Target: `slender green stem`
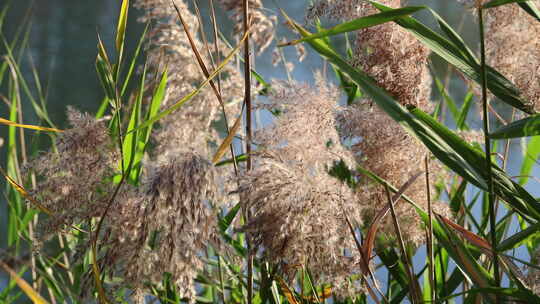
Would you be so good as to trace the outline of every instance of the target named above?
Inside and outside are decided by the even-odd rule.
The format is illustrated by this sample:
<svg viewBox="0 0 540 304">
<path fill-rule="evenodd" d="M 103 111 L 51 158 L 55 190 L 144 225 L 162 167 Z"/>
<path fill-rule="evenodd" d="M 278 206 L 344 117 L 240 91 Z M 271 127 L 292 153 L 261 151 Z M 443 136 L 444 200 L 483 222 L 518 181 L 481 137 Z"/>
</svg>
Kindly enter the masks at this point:
<svg viewBox="0 0 540 304">
<path fill-rule="evenodd" d="M 433 211 L 432 213 L 431 196 L 430 190 L 429 169 L 429 158 L 427 155 L 425 158 L 425 167 L 426 187 L 428 207 L 428 215 L 429 219 L 428 228 L 427 247 L 429 264 L 429 278 L 431 289 L 431 300 L 436 302 L 436 295 L 437 297 L 436 291 L 435 280 L 434 265 L 433 242 L 433 232 L 432 217 Z"/>
<path fill-rule="evenodd" d="M 218 268 L 219 280 L 221 292 L 221 297 L 223 304 L 226 304 L 225 292 L 224 279 L 223 275 L 222 264 L 221 256 L 218 252 L 217 256 L 218 262 Z"/>
<path fill-rule="evenodd" d="M 394 200 L 392 199 L 388 185 L 385 185 L 385 189 L 389 206 L 391 211 L 392 219 L 397 236 L 399 247 L 400 247 L 402 260 L 405 265 L 406 269 L 410 282 L 409 287 L 410 299 L 412 304 L 418 303 L 422 303 L 421 298 L 421 294 L 418 289 L 416 284 L 416 280 L 412 263 L 407 252 L 407 251 L 397 216 L 395 212 L 394 204 Z"/>
<path fill-rule="evenodd" d="M 483 12 L 482 5 L 477 5 L 478 13 L 480 37 L 481 57 L 481 68 L 482 90 L 483 129 L 485 138 L 486 172 L 488 187 L 488 198 L 489 208 L 491 244 L 493 252 L 493 258 L 494 276 L 496 287 L 500 286 L 499 263 L 496 248 L 497 244 L 496 229 L 496 222 L 495 199 L 492 176 L 491 145 L 489 137 L 489 120 L 488 109 L 487 88 L 486 65 L 486 56 L 484 31 Z"/>
<path fill-rule="evenodd" d="M 252 115 L 251 92 L 251 61 L 250 54 L 249 35 L 244 42 L 244 81 L 245 88 L 244 95 L 244 102 L 246 109 L 246 144 L 247 166 L 248 171 L 252 169 L 251 149 L 252 139 Z M 253 268 L 254 258 L 249 233 L 246 238 L 248 252 L 247 256 L 248 276 L 247 288 L 248 304 L 252 304 L 253 300 Z M 243 0 L 243 22 L 244 32 L 248 35 L 250 23 L 249 16 L 249 4 L 248 0 Z M 249 209 L 245 209 L 246 224 L 249 220 Z"/>
</svg>

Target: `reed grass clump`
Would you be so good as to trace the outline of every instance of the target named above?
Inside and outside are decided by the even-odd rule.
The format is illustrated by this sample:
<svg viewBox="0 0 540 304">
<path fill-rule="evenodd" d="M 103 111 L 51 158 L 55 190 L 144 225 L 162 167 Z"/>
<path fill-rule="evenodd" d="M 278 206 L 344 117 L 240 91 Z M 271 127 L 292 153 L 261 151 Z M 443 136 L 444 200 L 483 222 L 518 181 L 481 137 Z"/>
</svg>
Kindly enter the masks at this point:
<svg viewBox="0 0 540 304">
<path fill-rule="evenodd" d="M 319 0 L 306 7 L 307 29 L 282 13 L 285 22 L 300 38 L 289 42 L 277 37 L 278 19 L 260 0 L 210 1 L 210 25 L 198 14 L 202 4 L 179 0 L 136 0 L 132 3 L 140 12 L 139 21 L 149 26 L 142 41 L 145 65 L 134 73 L 137 57 L 130 59 L 123 50 L 130 1 L 123 0 L 113 52 L 99 39 L 96 69 L 105 94 L 97 117 L 68 108 L 69 129 L 59 130 L 48 118 L 44 101 L 36 102 L 18 64 L 25 49 L 14 51 L 21 39 L 4 46 L 9 50 L 0 63 L 0 82 L 9 89 L 0 96 L 10 108 L 9 119 L 0 118 L 0 124 L 9 127 L 6 164 L 0 170 L 8 183 L 5 193 L 8 203 L 7 249 L 0 251 L 0 268 L 13 280 L 0 295 L 0 303 L 15 303 L 22 292 L 35 303 L 235 303 L 250 304 L 285 303 L 289 304 L 439 302 L 461 296 L 464 303 L 540 302 L 538 290 L 538 232 L 540 209 L 531 187 L 540 146 L 537 115 L 506 122 L 507 111 L 532 113 L 538 102 L 538 32 L 540 16 L 534 1 L 506 4 L 501 1 L 477 1 L 468 4 L 478 12 L 480 56 L 439 15 L 432 12 L 439 28 L 432 30 L 411 14 L 426 8 L 408 6 L 402 1 Z M 297 81 L 287 69 L 287 79 L 267 79 L 254 63 L 268 59 L 261 53 L 278 38 L 278 47 L 295 46 L 304 58 L 306 44 L 326 61 L 313 75 L 313 84 Z M 46 152 L 29 151 L 24 132 L 50 133 L 53 146 Z M 31 125 L 22 120 L 20 94 L 25 93 L 45 126 Z M 477 124 L 469 113 L 474 107 L 474 94 L 482 96 L 483 131 L 473 129 Z M 219 7 L 233 22 L 233 42 L 220 34 Z M 513 163 L 512 138 L 522 138 L 523 156 L 516 167 Z M 444 80 L 429 56 L 438 56 L 449 65 Z M 462 101 L 445 79 L 451 79 L 469 90 Z M 330 36 L 345 34 L 353 38 L 344 46 Z M 502 102 L 498 107 L 489 107 L 488 90 Z M 506 124 L 491 126 L 490 114 Z M 286 67 L 291 65 L 280 50 L 276 51 Z M 325 30 L 326 20 L 339 25 Z M 27 249 L 38 246 L 43 249 L 37 254 Z M 480 90 L 466 86 L 472 81 Z M 431 90 L 436 79 L 438 92 Z"/>
</svg>

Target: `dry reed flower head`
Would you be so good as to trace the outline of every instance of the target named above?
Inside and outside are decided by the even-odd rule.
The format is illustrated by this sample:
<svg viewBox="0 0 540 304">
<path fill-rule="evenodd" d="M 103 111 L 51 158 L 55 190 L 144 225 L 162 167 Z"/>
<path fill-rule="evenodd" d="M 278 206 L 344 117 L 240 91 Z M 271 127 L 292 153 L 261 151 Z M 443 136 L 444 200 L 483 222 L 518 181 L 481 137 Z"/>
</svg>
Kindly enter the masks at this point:
<svg viewBox="0 0 540 304">
<path fill-rule="evenodd" d="M 335 20 L 347 20 L 347 21 L 358 18 L 362 16 L 364 11 L 370 6 L 366 1 L 362 0 L 318 0 L 308 8 L 306 18 L 308 21 L 312 21 L 318 18 L 325 17 Z"/>
<path fill-rule="evenodd" d="M 102 121 L 98 121 L 87 114 L 83 114 L 68 106 L 68 121 L 72 127 L 59 134 L 56 144 L 57 152 L 50 151 L 29 162 L 23 171 L 24 176 L 34 172 L 37 177 L 37 186 L 29 193 L 54 214 L 46 223 L 45 236 L 58 231 L 64 226 L 82 222 L 101 215 L 107 204 L 113 189 L 108 179 L 118 173 L 117 171 L 119 155 L 109 135 L 106 124 Z"/>
<path fill-rule="evenodd" d="M 540 111 L 540 23 L 526 12 L 516 3 L 512 3 L 485 10 L 485 34 L 487 55 L 486 53 L 487 63 L 513 82 L 520 91 L 522 96 L 528 101 L 528 106 L 536 111 Z M 535 0 L 536 5 L 540 5 L 540 1 Z"/>
<path fill-rule="evenodd" d="M 161 74 L 166 68 L 168 72 L 168 80 L 166 96 L 162 107 L 166 109 L 196 89 L 206 78 L 202 73 L 196 60 L 184 29 L 179 22 L 177 13 L 170 0 L 136 0 L 135 6 L 141 9 L 143 13 L 140 22 L 153 22 L 154 26 L 148 35 L 147 63 L 154 73 Z M 199 150 L 203 155 L 209 155 L 207 143 L 216 139 L 216 134 L 211 127 L 212 122 L 220 118 L 219 103 L 211 88 L 207 86 L 178 110 L 174 113 L 160 120 L 161 128 L 153 134 L 153 138 L 158 145 L 154 154 L 160 155 L 180 147 Z M 222 72 L 221 83 L 223 101 L 227 103 L 242 95 L 242 76 L 229 64 Z M 199 27 L 197 18 L 189 9 L 185 2 L 181 0 L 174 0 L 189 28 L 190 32 L 206 66 L 210 67 L 211 60 L 206 52 L 203 44 L 198 38 Z M 227 107 L 232 112 L 238 114 L 237 107 Z M 234 119 L 229 115 L 231 124 Z M 227 51 L 224 49 L 219 52 Z"/>
<path fill-rule="evenodd" d="M 315 74 L 316 82 L 315 89 L 305 84 L 290 83 L 282 81 L 272 81 L 272 91 L 269 97 L 268 103 L 260 106 L 272 110 L 276 110 L 281 113 L 276 119 L 274 124 L 259 131 L 255 134 L 255 140 L 263 149 L 278 150 L 289 161 L 310 167 L 316 167 L 321 170 L 325 170 L 332 166 L 334 161 L 342 159 L 351 167 L 355 162 L 352 154 L 340 144 L 340 137 L 336 128 L 336 118 L 341 108 L 338 104 L 340 94 L 335 86 L 327 84 L 320 74 Z"/>
<path fill-rule="evenodd" d="M 430 99 L 432 81 L 427 64 L 429 52 L 414 36 L 393 22 L 356 31 L 353 64 L 373 78 L 378 86 L 384 89 L 402 105 L 417 107 L 428 113 L 434 109 Z M 340 129 L 343 142 L 350 143 L 358 163 L 398 187 L 407 182 L 418 170 L 422 170 L 424 156 L 428 153 L 427 149 L 377 106 L 370 108 L 367 103 L 353 105 L 342 112 L 340 120 Z M 358 0 L 322 0 L 315 3 L 308 11 L 308 19 L 325 16 L 337 20 L 348 20 L 378 13 L 377 9 L 367 2 Z M 415 210 L 406 204 L 399 204 L 396 211 L 401 223 L 405 237 L 410 242 L 418 244 L 424 240 L 424 233 L 421 228 L 421 222 Z M 365 217 L 371 219 L 378 211 L 371 206 L 380 206 L 379 201 L 386 205 L 386 196 L 382 188 L 363 181 L 357 192 Z M 425 184 L 420 177 L 411 185 L 406 193 L 418 203 L 426 207 L 427 203 Z M 395 235 L 391 219 L 387 217 L 382 229 L 390 235 Z M 401 6 L 401 0 L 379 1 L 388 6 L 396 8 Z M 445 209 L 443 204 L 440 209 Z"/>
<path fill-rule="evenodd" d="M 540 295 L 540 270 L 536 268 L 532 267 L 528 267 L 527 282 L 533 293 L 537 295 Z M 531 264 L 536 265 L 540 265 L 540 249 L 537 249 L 531 258 Z"/>
<path fill-rule="evenodd" d="M 483 131 L 479 130 L 459 130 L 461 131 L 457 131 L 457 134 L 464 140 L 470 144 L 479 143 L 477 144 L 483 145 L 485 141 L 485 137 Z"/>
<path fill-rule="evenodd" d="M 282 155 L 269 153 L 258 159 L 257 168 L 246 174 L 241 181 L 240 193 L 244 203 L 252 212 L 251 218 L 243 230 L 248 232 L 251 239 L 266 259 L 282 267 L 286 276 L 291 276 L 296 268 L 305 266 L 313 272 L 317 283 L 331 283 L 338 289 L 346 283 L 348 276 L 359 270 L 357 254 L 352 254 L 355 245 L 346 221 L 346 216 L 353 217 L 357 212 L 358 207 L 352 191 L 348 186 L 324 172 L 311 173 L 298 166 L 292 166 L 283 162 Z"/>
<path fill-rule="evenodd" d="M 142 189 L 137 192 L 126 192 L 117 199 L 122 203 L 110 216 L 116 223 L 112 233 L 117 237 L 112 240 L 113 244 L 106 257 L 113 264 L 122 265 L 121 270 L 126 281 L 133 283 L 137 289 L 143 288 L 145 282 L 158 284 L 162 281 L 164 273 L 170 273 L 172 281 L 182 295 L 194 301 L 195 293 L 194 278 L 204 265 L 200 258 L 209 245 L 216 242 L 216 217 L 213 211 L 214 204 L 218 204 L 215 172 L 211 163 L 199 154 L 189 151 L 177 151 L 163 157 L 161 161 L 147 165 L 147 172 L 142 181 Z"/>
<path fill-rule="evenodd" d="M 383 88 L 401 104 L 416 106 L 426 112 L 432 111 L 432 105 L 429 101 L 431 92 L 432 79 L 427 64 L 430 51 L 410 33 L 393 22 L 383 24 L 356 31 L 353 64 L 373 78 L 378 86 Z M 352 0 L 324 0 L 316 3 L 308 12 L 308 18 L 313 18 L 319 16 L 327 16 L 333 19 L 348 20 L 378 13 L 379 11 L 366 1 Z M 400 0 L 379 1 L 390 7 L 398 8 L 402 5 Z"/>
<path fill-rule="evenodd" d="M 335 118 L 337 114 L 337 92 L 334 87 L 326 86 L 320 79 L 315 90 L 303 85 L 274 82 L 269 107 L 283 110 L 272 126 L 256 134 L 255 139 L 260 146 L 255 157 L 256 166 L 252 171 L 246 172 L 240 181 L 239 193 L 243 203 L 252 213 L 248 223 L 243 227 L 264 257 L 281 266 L 286 275 L 294 274 L 294 269 L 304 265 L 314 272 L 316 282 L 325 282 L 333 284 L 338 293 L 344 293 L 355 286 L 348 279 L 349 275 L 359 270 L 357 263 L 358 255 L 351 252 L 355 249 L 354 240 L 347 225 L 346 215 L 354 222 L 358 221 L 360 215 L 353 192 L 348 186 L 328 174 L 329 167 L 334 161 L 344 158 L 353 159 L 340 144 L 335 125 Z"/>
<path fill-rule="evenodd" d="M 381 25 L 364 29 L 357 32 L 355 44 L 355 65 L 375 79 L 377 85 L 383 88 L 395 98 L 401 105 L 413 105 L 427 112 L 432 111 L 432 105 L 429 101 L 432 81 L 427 62 L 430 51 L 410 33 L 395 23 L 386 23 Z M 400 7 L 400 0 L 382 2 L 387 5 L 396 8 Z M 364 15 L 378 13 L 372 8 L 365 11 Z"/>
<path fill-rule="evenodd" d="M 268 14 L 264 12 L 264 8 L 261 0 L 248 0 L 248 5 L 251 21 L 250 25 L 252 29 L 250 36 L 257 46 L 257 54 L 261 54 L 271 43 L 275 35 L 275 26 L 277 19 L 275 15 L 268 16 Z M 223 5 L 226 10 L 231 12 L 231 19 L 235 22 L 234 27 L 234 33 L 237 35 L 243 35 L 244 31 L 243 22 L 244 19 L 243 14 L 243 0 L 217 0 Z"/>
<path fill-rule="evenodd" d="M 345 142 L 352 142 L 352 149 L 359 164 L 364 168 L 376 174 L 396 187 L 400 187 L 419 171 L 424 170 L 424 158 L 430 151 L 413 136 L 405 131 L 398 123 L 376 106 L 372 107 L 362 104 L 356 104 L 347 108 L 341 115 L 341 133 Z M 363 179 L 357 192 L 359 203 L 362 207 L 367 224 L 387 202 L 385 190 L 379 185 Z M 422 243 L 425 237 L 420 218 L 412 207 L 406 203 L 401 203 L 395 208 L 405 240 L 417 245 Z M 427 211 L 427 196 L 425 178 L 420 177 L 404 192 Z M 434 185 L 436 181 L 444 171 L 438 162 L 431 162 L 430 175 L 430 181 L 432 197 L 435 197 Z M 395 235 L 394 227 L 389 216 L 383 222 L 380 231 L 388 235 Z M 434 210 L 442 214 L 449 214 L 447 205 L 440 203 L 433 203 Z"/>
</svg>

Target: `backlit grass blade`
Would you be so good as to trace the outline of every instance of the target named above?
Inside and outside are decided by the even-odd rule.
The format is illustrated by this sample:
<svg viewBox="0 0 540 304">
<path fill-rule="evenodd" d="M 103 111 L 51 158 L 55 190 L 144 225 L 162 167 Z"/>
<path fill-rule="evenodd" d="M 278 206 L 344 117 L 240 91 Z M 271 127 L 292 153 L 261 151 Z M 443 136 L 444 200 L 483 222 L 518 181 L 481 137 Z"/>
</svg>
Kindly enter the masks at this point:
<svg viewBox="0 0 540 304">
<path fill-rule="evenodd" d="M 514 3 L 518 4 L 519 6 L 538 21 L 540 21 L 540 11 L 537 7 L 534 1 L 528 0 L 493 0 L 483 5 L 483 9 L 496 7 L 502 5 Z"/>
<path fill-rule="evenodd" d="M 14 271 L 7 265 L 1 261 L 0 262 L 0 267 L 4 269 L 16 283 L 27 296 L 31 299 L 34 304 L 46 304 L 48 303 L 44 298 L 40 296 L 36 290 L 35 290 L 23 279 Z"/>
<path fill-rule="evenodd" d="M 116 89 L 112 66 L 103 43 L 99 35 L 98 36 L 98 55 L 96 59 L 96 69 L 98 73 L 99 79 L 104 89 L 109 100 L 116 100 Z"/>
<path fill-rule="evenodd" d="M 540 239 L 540 223 L 532 225 L 523 230 L 521 230 L 515 234 L 509 237 L 500 243 L 497 247 L 497 251 L 501 251 L 501 252 L 513 249 L 522 245 L 528 242 L 532 239 Z"/>
<path fill-rule="evenodd" d="M 523 186 L 528 183 L 529 178 L 530 173 L 531 174 L 533 166 L 535 165 L 537 160 L 540 155 L 540 136 L 535 136 L 530 139 L 524 151 L 523 158 L 520 173 L 519 184 Z"/>
<path fill-rule="evenodd" d="M 139 90 L 137 93 L 137 97 L 131 113 L 130 118 L 124 139 L 122 152 L 123 152 L 122 160 L 123 164 L 122 167 L 124 170 L 123 174 L 130 174 L 132 169 L 135 164 L 136 159 L 142 159 L 142 152 L 138 150 L 140 138 L 139 136 L 139 132 L 130 132 L 133 130 L 139 125 L 141 118 L 141 110 L 145 84 L 147 65 L 145 65 L 142 73 Z M 135 184 L 136 180 L 129 180 L 131 182 Z"/>
<path fill-rule="evenodd" d="M 39 131 L 54 132 L 62 132 L 64 131 L 55 128 L 51 128 L 38 126 L 32 125 L 21 124 L 8 120 L 1 118 L 0 119 L 0 124 L 16 127 L 30 129 Z"/>
<path fill-rule="evenodd" d="M 536 20 L 540 22 L 540 11 L 536 5 L 532 0 L 524 2 L 519 2 L 518 5 L 528 13 L 535 18 L 536 18 Z"/>
<path fill-rule="evenodd" d="M 495 139 L 503 139 L 521 137 L 533 136 L 540 135 L 540 113 L 511 123 L 494 131 L 490 134 L 490 138 Z"/>
<path fill-rule="evenodd" d="M 229 133 L 227 136 L 220 145 L 217 150 L 214 156 L 213 157 L 212 161 L 213 165 L 218 163 L 229 148 L 237 132 L 241 125 L 242 117 L 242 113 L 240 113 L 233 126 L 229 131 Z"/>
<path fill-rule="evenodd" d="M 19 66 L 12 49 L 10 45 L 5 41 L 4 37 L 0 35 L 0 38 L 2 38 L 5 49 L 7 51 L 7 55 L 3 58 L 7 59 L 5 61 L 9 67 L 11 73 L 12 79 L 16 85 L 17 88 L 21 87 L 25 95 L 29 100 L 34 110 L 38 117 L 46 122 L 50 127 L 56 127 L 52 121 L 49 117 L 47 111 L 42 107 L 43 101 L 39 102 L 36 99 L 33 95 L 29 85 L 24 76 Z"/>
<path fill-rule="evenodd" d="M 125 34 L 127 25 L 128 16 L 129 4 L 129 0 L 123 0 L 119 17 L 118 26 L 117 24 L 116 44 L 116 48 L 118 52 L 122 51 L 124 47 Z"/>
<path fill-rule="evenodd" d="M 34 205 L 40 210 L 45 213 L 49 215 L 53 215 L 52 211 L 47 208 L 31 197 L 25 189 L 20 185 L 12 178 L 0 167 L 0 174 L 2 174 L 8 183 L 23 197 L 29 201 Z"/>
<path fill-rule="evenodd" d="M 402 8 L 394 9 L 380 13 L 371 15 L 340 24 L 329 29 L 323 29 L 314 34 L 289 42 L 278 45 L 279 46 L 288 46 L 297 44 L 309 40 L 320 38 L 327 37 L 357 30 L 382 24 L 413 13 L 425 9 L 425 6 L 411 6 Z"/>
<path fill-rule="evenodd" d="M 149 143 L 153 128 L 153 125 L 150 125 L 149 127 L 143 130 L 139 136 L 140 140 L 138 142 L 138 149 L 134 159 L 133 168 L 131 172 L 131 181 L 137 182 L 142 171 L 141 162 Z M 146 120 L 156 115 L 159 111 L 161 105 L 165 97 L 166 90 L 168 81 L 167 73 L 167 69 L 164 70 L 161 76 L 160 81 L 153 94 L 148 111 L 146 115 Z"/>
<path fill-rule="evenodd" d="M 147 24 L 143 32 L 140 37 L 135 51 L 131 60 L 127 74 L 126 74 L 124 82 L 122 86 L 121 92 L 121 96 L 123 96 L 124 95 L 126 91 L 132 75 L 134 70 L 137 63 L 137 59 L 138 59 L 141 52 L 143 43 L 145 40 L 147 32 L 149 28 L 149 25 Z"/>
</svg>

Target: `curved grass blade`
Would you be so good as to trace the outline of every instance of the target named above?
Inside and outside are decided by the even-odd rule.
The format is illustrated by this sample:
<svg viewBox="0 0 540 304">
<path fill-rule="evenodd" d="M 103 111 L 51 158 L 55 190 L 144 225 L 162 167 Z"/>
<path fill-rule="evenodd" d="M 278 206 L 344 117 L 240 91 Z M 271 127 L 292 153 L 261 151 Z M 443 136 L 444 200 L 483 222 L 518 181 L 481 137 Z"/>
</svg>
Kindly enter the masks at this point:
<svg viewBox="0 0 540 304">
<path fill-rule="evenodd" d="M 116 48 L 118 52 L 122 52 L 124 45 L 125 35 L 127 24 L 128 16 L 129 4 L 129 0 L 123 0 L 119 17 L 118 26 L 117 24 L 116 44 Z"/>
<path fill-rule="evenodd" d="M 524 189 L 521 186 L 510 179 L 503 170 L 493 163 L 491 172 L 493 180 L 495 193 L 513 209 L 530 221 L 540 220 L 540 208 L 533 197 Z M 467 143 L 454 133 L 428 115 L 415 108 L 411 110 L 411 114 L 427 126 L 439 136 L 441 140 L 450 145 L 454 153 L 463 156 L 467 164 L 472 167 L 477 174 L 481 176 L 482 180 L 486 180 L 488 172 L 485 168 L 485 157 L 483 152 L 478 150 Z M 419 136 L 422 141 L 429 147 L 428 143 Z M 450 164 L 444 163 L 453 169 Z M 481 187 L 484 191 L 488 188 Z M 434 153 L 440 159 L 444 162 L 438 155 Z M 469 182 L 474 183 L 470 179 Z"/>
<path fill-rule="evenodd" d="M 1 261 L 0 262 L 0 267 L 2 267 L 10 276 L 27 296 L 31 299 L 34 304 L 48 304 L 48 302 L 42 297 L 23 279 L 14 271 L 7 265 Z"/>
<path fill-rule="evenodd" d="M 517 3 L 521 8 L 538 21 L 540 21 L 540 10 L 539 10 L 534 2 L 530 0 L 493 0 L 483 5 L 483 9 L 496 7 L 502 5 L 514 3 Z"/>
<path fill-rule="evenodd" d="M 316 39 L 306 42 L 331 63 L 335 65 L 351 78 L 367 94 L 372 97 L 373 101 L 390 116 L 409 131 L 418 136 L 438 158 L 455 171 L 475 185 L 483 189 L 487 189 L 487 185 L 481 174 L 475 171 L 473 167 L 465 161 L 462 156 L 455 151 L 444 141 L 438 136 L 427 126 L 423 124 L 399 104 L 387 93 L 383 89 L 379 88 L 369 76 L 353 67 L 343 59 L 326 43 L 321 39 Z M 290 21 L 302 36 L 306 36 L 310 33 L 294 22 Z M 460 137 L 456 137 L 461 141 Z"/>
<path fill-rule="evenodd" d="M 29 201 L 34 205 L 36 206 L 36 208 L 45 213 L 49 215 L 53 215 L 53 212 L 46 207 L 41 204 L 29 195 L 27 191 L 5 172 L 4 169 L 0 167 L 0 173 L 4 176 L 6 180 L 21 196 Z"/>
<path fill-rule="evenodd" d="M 220 145 L 217 150 L 214 156 L 213 157 L 212 162 L 215 166 L 218 163 L 229 148 L 237 132 L 241 125 L 242 117 L 242 113 L 240 113 L 240 114 L 232 127 L 229 131 L 229 133 L 227 136 Z"/>
<path fill-rule="evenodd" d="M 382 24 L 387 22 L 396 20 L 396 19 L 416 12 L 427 8 L 424 6 L 412 6 L 389 10 L 384 12 L 363 17 L 347 22 L 342 23 L 329 29 L 322 29 L 317 33 L 292 41 L 278 44 L 279 47 L 290 46 L 309 40 L 331 36 L 353 31 Z"/>
<path fill-rule="evenodd" d="M 520 173 L 519 184 L 523 186 L 528 182 L 530 174 L 534 165 L 540 154 L 540 136 L 534 136 L 528 143 L 526 149 L 524 149 L 524 153 Z"/>
<path fill-rule="evenodd" d="M 540 11 L 536 5 L 533 1 L 528 1 L 526 2 L 519 2 L 518 5 L 528 13 L 535 18 L 536 18 L 536 20 L 540 22 Z"/>
<path fill-rule="evenodd" d="M 497 247 L 497 251 L 501 251 L 501 252 L 513 249 L 522 245 L 528 242 L 532 239 L 540 239 L 540 223 L 532 225 L 525 229 L 520 231 L 501 242 Z"/>
<path fill-rule="evenodd" d="M 54 128 L 43 127 L 39 126 L 31 125 L 21 124 L 8 120 L 1 118 L 0 119 L 0 124 L 17 127 L 23 128 L 36 130 L 40 131 L 55 132 L 63 132 L 63 130 L 61 130 Z"/>
<path fill-rule="evenodd" d="M 376 235 L 380 224 L 383 218 L 387 215 L 390 210 L 390 205 L 385 205 L 376 215 L 373 219 L 369 228 L 368 232 L 361 248 L 362 253 L 364 257 L 362 266 L 362 270 L 367 273 L 369 268 L 369 264 L 375 243 Z M 410 178 L 398 191 L 391 199 L 393 205 L 396 205 L 399 201 L 404 192 L 410 187 L 423 172 L 418 172 Z"/>
<path fill-rule="evenodd" d="M 511 123 L 492 132 L 489 137 L 493 139 L 506 139 L 511 138 L 533 136 L 540 135 L 540 113 Z"/>
</svg>

